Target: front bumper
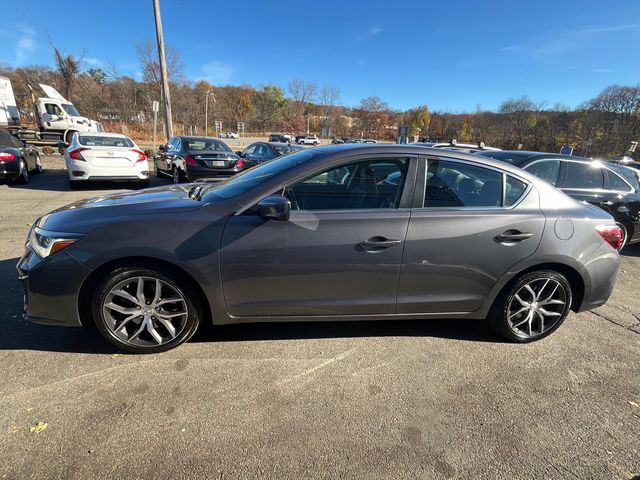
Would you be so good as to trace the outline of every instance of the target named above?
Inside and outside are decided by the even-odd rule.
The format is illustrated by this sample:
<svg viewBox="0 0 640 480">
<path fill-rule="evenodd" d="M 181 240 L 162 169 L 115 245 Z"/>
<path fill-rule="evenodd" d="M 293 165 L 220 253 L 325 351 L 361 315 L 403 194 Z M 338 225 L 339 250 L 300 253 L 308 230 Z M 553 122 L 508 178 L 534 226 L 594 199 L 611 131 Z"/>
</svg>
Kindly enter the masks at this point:
<svg viewBox="0 0 640 480">
<path fill-rule="evenodd" d="M 78 310 L 78 296 L 82 283 L 91 271 L 81 264 L 65 251 L 59 252 L 43 260 L 27 248 L 17 265 L 18 278 L 22 285 L 24 293 L 24 318 L 35 323 L 70 326 L 81 326 Z"/>
</svg>

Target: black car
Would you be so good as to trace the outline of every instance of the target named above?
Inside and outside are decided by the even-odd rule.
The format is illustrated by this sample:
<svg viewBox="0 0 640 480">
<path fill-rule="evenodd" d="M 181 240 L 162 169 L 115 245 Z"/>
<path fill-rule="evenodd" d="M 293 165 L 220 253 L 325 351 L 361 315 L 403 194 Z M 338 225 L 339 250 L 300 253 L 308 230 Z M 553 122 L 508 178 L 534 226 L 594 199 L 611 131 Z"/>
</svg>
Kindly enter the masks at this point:
<svg viewBox="0 0 640 480">
<path fill-rule="evenodd" d="M 29 172 L 40 173 L 44 170 L 42 164 L 39 154 L 36 149 L 29 145 L 27 145 L 13 135 L 7 129 L 0 129 L 0 180 L 6 180 L 26 184 L 29 180 Z"/>
<path fill-rule="evenodd" d="M 269 142 L 288 143 L 290 142 L 290 138 L 282 134 L 271 134 L 269 137 Z"/>
<path fill-rule="evenodd" d="M 223 142 L 215 138 L 209 137 L 181 136 L 170 139 L 167 145 L 160 147 L 160 152 L 155 156 L 154 161 L 157 176 L 170 176 L 176 184 L 185 180 L 192 181 L 202 178 L 228 177 L 236 174 L 245 168 L 244 161 L 237 155 Z"/>
<path fill-rule="evenodd" d="M 640 172 L 640 162 L 636 162 L 630 157 L 625 156 L 623 157 L 618 157 L 606 160 L 607 162 L 624 166 L 636 170 Z"/>
<path fill-rule="evenodd" d="M 493 158 L 519 167 L 547 181 L 578 201 L 590 203 L 610 213 L 623 231 L 622 247 L 627 243 L 640 242 L 640 177 L 632 170 L 626 167 L 587 158 L 550 153 L 522 151 L 486 151 L 476 152 L 476 155 Z"/>
<path fill-rule="evenodd" d="M 297 151 L 304 149 L 304 147 L 292 144 L 279 142 L 256 142 L 251 144 L 243 151 L 238 151 L 235 153 L 243 159 L 246 168 L 251 167 L 263 162 L 271 160 L 285 154 Z"/>
</svg>

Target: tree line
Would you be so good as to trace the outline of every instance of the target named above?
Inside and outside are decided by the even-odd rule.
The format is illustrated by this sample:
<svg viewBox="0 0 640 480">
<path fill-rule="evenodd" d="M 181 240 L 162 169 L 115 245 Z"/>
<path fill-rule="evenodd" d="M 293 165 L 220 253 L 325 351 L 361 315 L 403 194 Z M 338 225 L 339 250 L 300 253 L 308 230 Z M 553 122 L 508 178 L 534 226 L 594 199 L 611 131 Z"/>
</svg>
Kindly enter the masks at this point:
<svg viewBox="0 0 640 480">
<path fill-rule="evenodd" d="M 182 61 L 178 52 L 169 46 L 167 54 L 175 128 L 178 134 L 204 134 L 207 123 L 210 135 L 214 133 L 214 121 L 222 122 L 222 131 L 235 131 L 238 122 L 244 123 L 246 133 L 260 135 L 274 132 L 319 134 L 329 131 L 332 137 L 368 138 L 393 141 L 398 137 L 398 126 L 407 125 L 411 136 L 434 141 L 483 142 L 487 145 L 503 148 L 519 148 L 543 151 L 557 151 L 563 146 L 575 147 L 576 153 L 588 156 L 610 156 L 626 154 L 631 142 L 640 138 L 640 86 L 610 85 L 594 98 L 573 109 L 560 105 L 549 106 L 535 103 L 527 97 L 505 100 L 496 112 L 478 109 L 469 113 L 431 112 L 426 104 L 404 111 L 395 110 L 377 96 L 363 98 L 356 107 L 341 106 L 339 87 L 332 85 L 319 85 L 302 79 L 294 79 L 284 87 L 276 85 L 214 85 L 204 80 L 193 82 L 184 77 Z M 0 75 L 11 78 L 18 104 L 23 113 L 23 123 L 33 122 L 29 85 L 51 84 L 72 101 L 83 115 L 101 121 L 108 130 L 126 133 L 139 140 L 150 140 L 152 125 L 152 101 L 161 99 L 159 67 L 153 43 L 144 41 L 136 46 L 142 74 L 139 80 L 120 73 L 116 63 L 86 69 L 84 59 L 53 48 L 54 67 L 34 66 L 15 68 L 0 64 Z"/>
</svg>

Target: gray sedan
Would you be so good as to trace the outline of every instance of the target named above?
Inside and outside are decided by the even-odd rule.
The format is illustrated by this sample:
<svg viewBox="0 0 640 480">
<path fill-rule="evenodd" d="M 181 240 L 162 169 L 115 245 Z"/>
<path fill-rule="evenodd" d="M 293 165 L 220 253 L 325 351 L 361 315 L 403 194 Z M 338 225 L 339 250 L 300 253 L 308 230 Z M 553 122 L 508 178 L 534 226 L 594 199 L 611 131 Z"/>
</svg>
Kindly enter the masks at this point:
<svg viewBox="0 0 640 480">
<path fill-rule="evenodd" d="M 223 324 L 277 321 L 378 320 L 400 319 L 487 318 L 495 330 L 511 341 L 527 342 L 543 338 L 559 327 L 570 310 L 583 311 L 604 304 L 611 293 L 619 263 L 617 248 L 622 233 L 607 213 L 575 201 L 538 178 L 505 163 L 453 151 L 405 145 L 348 145 L 309 149 L 281 157 L 216 184 L 186 184 L 104 196 L 77 202 L 42 217 L 32 228 L 17 271 L 25 289 L 25 316 L 34 322 L 59 325 L 96 326 L 109 342 L 131 352 L 160 352 L 188 341 L 201 323 Z"/>
</svg>

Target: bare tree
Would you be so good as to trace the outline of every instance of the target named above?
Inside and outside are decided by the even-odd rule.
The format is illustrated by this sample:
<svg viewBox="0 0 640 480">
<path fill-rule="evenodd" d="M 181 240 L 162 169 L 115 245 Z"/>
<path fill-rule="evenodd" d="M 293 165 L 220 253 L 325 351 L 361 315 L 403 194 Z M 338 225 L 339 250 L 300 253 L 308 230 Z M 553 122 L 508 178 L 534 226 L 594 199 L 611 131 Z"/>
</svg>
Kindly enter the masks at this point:
<svg viewBox="0 0 640 480">
<path fill-rule="evenodd" d="M 334 122 L 333 116 L 334 110 L 339 98 L 340 92 L 339 88 L 336 86 L 328 85 L 324 85 L 320 91 L 319 98 L 321 109 L 321 125 L 326 128 L 331 128 Z"/>
<path fill-rule="evenodd" d="M 64 55 L 57 47 L 52 46 L 56 63 L 57 70 L 62 80 L 63 87 L 65 98 L 69 99 L 71 98 L 73 85 L 80 73 L 84 54 L 80 58 L 76 58 L 73 54 Z"/>
<path fill-rule="evenodd" d="M 149 40 L 138 43 L 135 46 L 142 71 L 143 81 L 147 83 L 155 84 L 159 84 L 161 80 L 160 72 L 160 68 L 155 45 Z M 173 45 L 167 45 L 166 51 L 167 61 L 167 68 L 168 76 L 170 81 L 177 81 L 182 79 L 183 73 L 183 65 L 179 51 Z"/>
</svg>

